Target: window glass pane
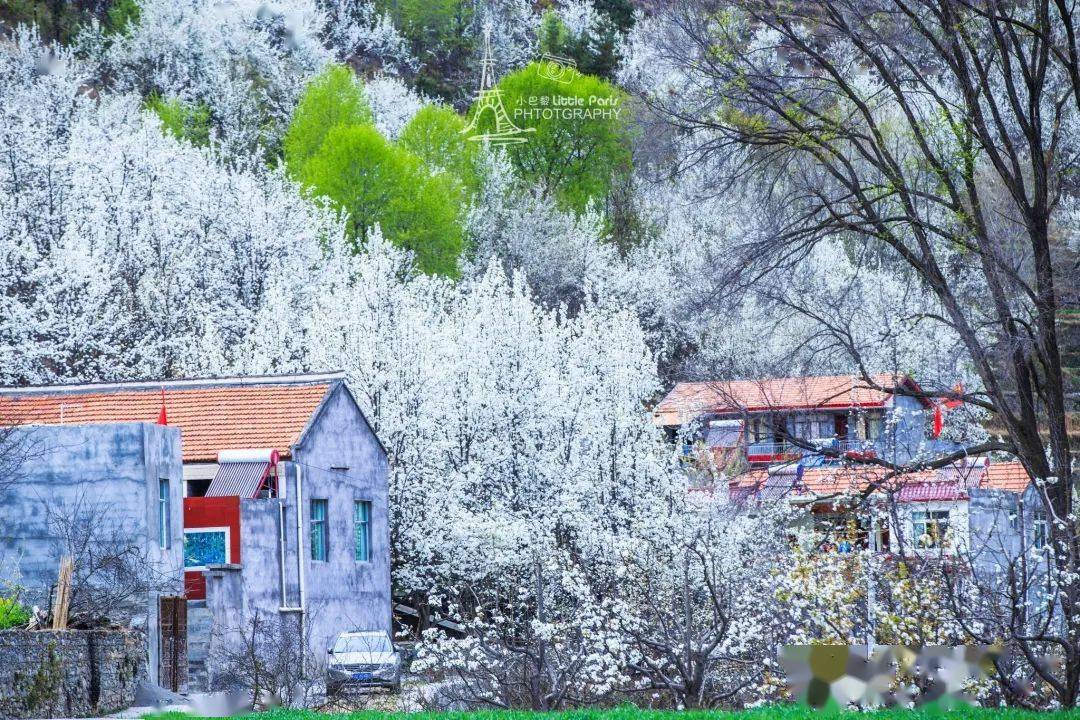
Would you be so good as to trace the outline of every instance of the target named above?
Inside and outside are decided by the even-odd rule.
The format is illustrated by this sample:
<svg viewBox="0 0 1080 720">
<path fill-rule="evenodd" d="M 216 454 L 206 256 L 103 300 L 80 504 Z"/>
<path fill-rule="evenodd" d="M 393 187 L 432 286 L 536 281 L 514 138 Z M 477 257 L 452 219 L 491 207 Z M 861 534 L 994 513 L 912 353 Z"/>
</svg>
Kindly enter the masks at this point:
<svg viewBox="0 0 1080 720">
<path fill-rule="evenodd" d="M 949 510 L 933 510 L 931 511 L 920 511 L 912 513 L 912 525 L 915 544 L 919 547 L 928 548 L 941 547 L 944 543 L 949 525 Z"/>
<path fill-rule="evenodd" d="M 184 562 L 185 568 L 204 567 L 210 564 L 222 564 L 227 562 L 226 541 L 226 532 L 222 531 L 194 532 L 185 532 L 184 539 Z"/>
<path fill-rule="evenodd" d="M 1036 549 L 1041 549 L 1047 546 L 1049 535 L 1049 530 L 1046 513 L 1043 511 L 1035 511 L 1034 516 L 1033 529 L 1034 533 L 1033 544 Z"/>
<path fill-rule="evenodd" d="M 367 501 L 356 501 L 354 514 L 355 528 L 355 560 L 365 562 L 370 560 L 371 532 L 370 528 L 371 510 L 371 503 Z"/>
<path fill-rule="evenodd" d="M 323 561 L 327 560 L 327 501 L 322 499 L 312 500 L 310 509 L 311 517 L 311 554 L 312 560 Z"/>
<path fill-rule="evenodd" d="M 159 479 L 159 521 L 158 525 L 159 543 L 160 547 L 165 548 L 170 547 L 171 538 L 170 499 L 169 479 Z"/>
</svg>

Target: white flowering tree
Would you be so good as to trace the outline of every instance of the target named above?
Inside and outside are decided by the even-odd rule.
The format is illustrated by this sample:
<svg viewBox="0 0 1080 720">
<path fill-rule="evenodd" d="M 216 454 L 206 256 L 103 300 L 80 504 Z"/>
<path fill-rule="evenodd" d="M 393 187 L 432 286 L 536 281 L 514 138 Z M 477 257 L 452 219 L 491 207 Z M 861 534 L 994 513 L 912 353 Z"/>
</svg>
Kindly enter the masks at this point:
<svg viewBox="0 0 1080 720">
<path fill-rule="evenodd" d="M 309 203 L 278 171 L 232 169 L 219 163 L 210 153 L 162 132 L 154 115 L 140 109 L 139 98 L 119 93 L 95 101 L 80 93 L 84 69 L 70 53 L 47 48 L 29 31 L 19 34 L 14 47 L 0 55 L 0 146 L 7 161 L 0 168 L 0 251 L 5 259 L 0 275 L 6 311 L 0 319 L 3 377 L 10 382 L 189 375 L 235 366 L 255 312 L 264 302 L 266 288 L 274 278 L 283 301 L 301 306 L 305 280 L 322 261 L 321 244 L 342 231 L 334 216 Z"/>
<path fill-rule="evenodd" d="M 662 532 L 629 545 L 619 580 L 619 610 L 616 623 L 626 642 L 631 688 L 638 694 L 658 694 L 677 706 L 690 709 L 735 705 L 775 697 L 781 681 L 774 656 L 776 647 L 789 639 L 788 612 L 776 608 L 776 588 L 792 554 L 787 532 L 794 514 L 783 504 L 753 509 L 734 506 L 721 497 L 685 514 Z"/>
</svg>

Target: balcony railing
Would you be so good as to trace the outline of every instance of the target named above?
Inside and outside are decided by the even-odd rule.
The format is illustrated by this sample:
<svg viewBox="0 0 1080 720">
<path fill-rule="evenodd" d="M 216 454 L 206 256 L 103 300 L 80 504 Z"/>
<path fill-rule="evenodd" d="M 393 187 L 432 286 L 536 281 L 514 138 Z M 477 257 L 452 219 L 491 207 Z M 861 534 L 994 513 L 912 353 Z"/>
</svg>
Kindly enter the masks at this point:
<svg viewBox="0 0 1080 720">
<path fill-rule="evenodd" d="M 877 451 L 874 441 L 856 439 L 852 440 L 833 440 L 825 442 L 809 441 L 814 445 L 822 450 L 811 450 L 786 442 L 756 442 L 748 444 L 746 453 L 748 458 L 795 459 L 808 455 L 823 454 L 825 450 L 834 452 L 844 455 L 864 454 L 875 455 Z"/>
</svg>

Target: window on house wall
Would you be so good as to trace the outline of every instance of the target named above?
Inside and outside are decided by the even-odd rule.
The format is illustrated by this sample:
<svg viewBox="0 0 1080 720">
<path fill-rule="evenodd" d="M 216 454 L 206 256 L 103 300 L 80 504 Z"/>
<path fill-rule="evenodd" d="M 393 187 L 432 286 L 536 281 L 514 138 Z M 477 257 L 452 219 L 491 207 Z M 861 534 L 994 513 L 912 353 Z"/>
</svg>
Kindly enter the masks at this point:
<svg viewBox="0 0 1080 720">
<path fill-rule="evenodd" d="M 1049 525 L 1045 511 L 1037 510 L 1033 514 L 1033 544 L 1036 549 L 1043 549 L 1049 544 Z"/>
<path fill-rule="evenodd" d="M 371 501 L 356 501 L 354 510 L 355 554 L 355 560 L 359 562 L 369 562 L 371 552 Z"/>
<path fill-rule="evenodd" d="M 159 497 L 158 508 L 159 512 L 158 525 L 158 532 L 159 546 L 164 549 L 170 548 L 171 542 L 171 512 L 170 481 L 166 477 L 159 480 Z"/>
<path fill-rule="evenodd" d="M 750 425 L 750 441 L 753 443 L 758 443 L 764 441 L 763 423 L 761 418 L 752 418 Z"/>
<path fill-rule="evenodd" d="M 867 415 L 864 419 L 865 438 L 870 441 L 875 441 L 880 438 L 882 431 L 882 418 L 877 415 Z"/>
<path fill-rule="evenodd" d="M 913 539 L 916 546 L 922 548 L 934 548 L 943 547 L 949 526 L 949 510 L 929 510 L 912 512 Z"/>
<path fill-rule="evenodd" d="M 830 438 L 834 435 L 833 426 L 833 421 L 831 417 L 826 419 L 819 419 L 816 423 L 816 429 L 814 437 L 821 439 Z"/>
<path fill-rule="evenodd" d="M 804 419 L 799 419 L 794 422 L 793 427 L 793 434 L 795 438 L 806 440 L 812 440 L 815 436 L 815 424 L 812 420 Z"/>
<path fill-rule="evenodd" d="M 184 565 L 186 569 L 202 569 L 212 564 L 221 564 L 229 562 L 229 530 L 225 528 L 195 528 L 184 530 Z"/>
<path fill-rule="evenodd" d="M 313 561 L 326 561 L 328 556 L 327 515 L 327 499 L 313 499 L 310 503 L 311 556 Z"/>
</svg>

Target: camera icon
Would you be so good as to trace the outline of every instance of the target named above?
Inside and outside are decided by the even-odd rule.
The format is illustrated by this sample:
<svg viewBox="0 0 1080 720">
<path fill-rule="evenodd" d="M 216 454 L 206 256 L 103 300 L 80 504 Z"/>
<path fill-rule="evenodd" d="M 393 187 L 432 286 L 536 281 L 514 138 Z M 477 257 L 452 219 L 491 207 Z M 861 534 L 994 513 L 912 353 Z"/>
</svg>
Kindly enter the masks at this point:
<svg viewBox="0 0 1080 720">
<path fill-rule="evenodd" d="M 537 69 L 538 75 L 547 79 L 564 84 L 571 82 L 576 66 L 575 60 L 564 58 L 548 54 L 542 54 Z"/>
</svg>

